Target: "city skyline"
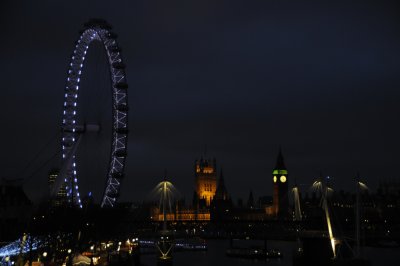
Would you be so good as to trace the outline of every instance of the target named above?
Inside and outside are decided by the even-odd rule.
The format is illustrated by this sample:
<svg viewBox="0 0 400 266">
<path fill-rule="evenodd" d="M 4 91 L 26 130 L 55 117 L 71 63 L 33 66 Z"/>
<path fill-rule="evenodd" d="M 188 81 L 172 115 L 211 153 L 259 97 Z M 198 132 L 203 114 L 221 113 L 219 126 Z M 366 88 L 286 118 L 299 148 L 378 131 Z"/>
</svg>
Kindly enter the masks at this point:
<svg viewBox="0 0 400 266">
<path fill-rule="evenodd" d="M 380 178 L 396 178 L 400 128 L 397 122 L 399 91 L 400 38 L 397 33 L 400 27 L 396 6 L 387 3 L 321 3 L 317 4 L 261 2 L 242 4 L 231 0 L 228 8 L 223 2 L 203 1 L 165 3 L 160 1 L 142 3 L 119 1 L 110 9 L 105 1 L 81 5 L 74 1 L 55 5 L 49 1 L 38 3 L 7 1 L 1 12 L 5 39 L 0 45 L 3 52 L 2 75 L 3 79 L 2 130 L 2 146 L 3 178 L 27 178 L 25 189 L 29 195 L 38 198 L 46 188 L 48 170 L 58 165 L 55 161 L 30 178 L 37 168 L 61 148 L 59 133 L 62 113 L 62 100 L 68 62 L 83 23 L 91 17 L 103 17 L 113 25 L 122 49 L 129 84 L 130 124 L 126 176 L 121 193 L 121 200 L 142 200 L 163 177 L 166 168 L 171 180 L 189 201 L 194 189 L 193 161 L 200 158 L 207 144 L 209 157 L 217 159 L 218 169 L 223 168 L 226 186 L 231 196 L 246 199 L 250 190 L 257 196 L 272 195 L 271 172 L 281 145 L 292 183 L 294 178 L 306 186 L 321 173 L 333 177 L 336 187 L 350 190 L 357 171 L 374 190 Z M 47 142 L 51 146 L 35 163 L 27 165 Z M 101 191 L 105 177 L 93 188 Z"/>
</svg>

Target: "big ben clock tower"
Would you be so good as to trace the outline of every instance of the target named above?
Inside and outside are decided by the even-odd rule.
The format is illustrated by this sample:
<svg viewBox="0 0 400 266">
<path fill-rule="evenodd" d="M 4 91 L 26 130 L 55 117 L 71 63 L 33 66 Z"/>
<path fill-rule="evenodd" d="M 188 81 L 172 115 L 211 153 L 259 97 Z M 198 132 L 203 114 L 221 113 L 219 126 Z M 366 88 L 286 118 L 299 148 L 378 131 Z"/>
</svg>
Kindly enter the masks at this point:
<svg viewBox="0 0 400 266">
<path fill-rule="evenodd" d="M 272 211 L 275 216 L 279 218 L 283 218 L 287 217 L 289 212 L 288 195 L 288 172 L 286 168 L 284 163 L 284 159 L 280 148 L 277 160 L 276 165 L 272 173 L 273 189 L 273 202 Z"/>
</svg>

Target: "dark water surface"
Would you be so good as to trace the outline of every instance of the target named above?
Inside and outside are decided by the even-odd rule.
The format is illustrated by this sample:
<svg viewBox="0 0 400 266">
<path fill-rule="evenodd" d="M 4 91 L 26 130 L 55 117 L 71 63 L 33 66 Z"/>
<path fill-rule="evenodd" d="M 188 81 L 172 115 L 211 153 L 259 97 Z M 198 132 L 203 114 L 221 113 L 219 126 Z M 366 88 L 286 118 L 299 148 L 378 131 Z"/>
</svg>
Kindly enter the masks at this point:
<svg viewBox="0 0 400 266">
<path fill-rule="evenodd" d="M 280 241 L 268 241 L 268 248 L 272 248 L 279 249 L 284 255 L 284 257 L 280 259 L 260 260 L 254 260 L 226 257 L 225 252 L 230 244 L 228 240 L 208 240 L 208 251 L 204 252 L 197 251 L 179 252 L 174 253 L 174 266 L 233 266 L 264 265 L 269 265 L 292 266 L 292 257 L 293 251 L 297 246 L 296 242 Z M 370 259 L 373 265 L 398 266 L 400 257 L 400 248 L 371 248 L 367 247 L 362 249 L 362 252 L 365 257 Z M 156 266 L 156 259 L 155 255 L 143 255 L 141 259 L 142 263 L 147 266 Z M 256 241 L 252 243 L 246 243 L 247 246 L 256 245 L 262 246 L 263 242 Z M 246 245 L 242 243 L 235 243 L 235 245 L 244 246 Z M 318 254 L 317 249 L 315 254 Z"/>
</svg>

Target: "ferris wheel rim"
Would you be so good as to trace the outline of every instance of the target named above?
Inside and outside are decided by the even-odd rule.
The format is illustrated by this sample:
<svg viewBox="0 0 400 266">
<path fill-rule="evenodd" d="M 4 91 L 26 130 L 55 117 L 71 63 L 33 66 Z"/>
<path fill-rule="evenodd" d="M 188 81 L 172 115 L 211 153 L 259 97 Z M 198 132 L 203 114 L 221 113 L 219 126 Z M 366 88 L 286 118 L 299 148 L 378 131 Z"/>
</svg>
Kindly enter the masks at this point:
<svg viewBox="0 0 400 266">
<path fill-rule="evenodd" d="M 121 182 L 124 176 L 124 171 L 126 162 L 128 130 L 128 100 L 127 93 L 128 85 L 126 80 L 125 65 L 122 60 L 121 54 L 121 50 L 116 40 L 117 35 L 111 32 L 111 26 L 106 22 L 102 20 L 92 20 L 84 24 L 85 28 L 81 32 L 74 49 L 69 66 L 66 85 L 64 91 L 64 103 L 62 125 L 62 155 L 65 162 L 68 155 L 73 157 L 68 164 L 67 177 L 65 181 L 69 180 L 71 184 L 66 193 L 77 193 L 76 203 L 82 206 L 78 190 L 75 152 L 72 147 L 79 141 L 79 134 L 81 133 L 77 124 L 77 110 L 79 91 L 79 85 L 86 54 L 91 44 L 96 41 L 102 43 L 108 59 L 108 64 L 110 72 L 112 96 L 112 126 L 111 149 L 105 187 L 101 203 L 102 208 L 103 206 L 113 207 L 119 196 Z"/>
</svg>

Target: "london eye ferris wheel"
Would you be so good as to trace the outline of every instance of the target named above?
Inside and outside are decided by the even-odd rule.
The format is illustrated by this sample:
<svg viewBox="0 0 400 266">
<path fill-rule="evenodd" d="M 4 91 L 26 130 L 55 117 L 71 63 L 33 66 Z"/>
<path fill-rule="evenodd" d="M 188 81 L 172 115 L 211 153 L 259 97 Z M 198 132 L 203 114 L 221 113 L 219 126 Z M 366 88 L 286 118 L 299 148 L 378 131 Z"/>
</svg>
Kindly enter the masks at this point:
<svg viewBox="0 0 400 266">
<path fill-rule="evenodd" d="M 78 115 L 79 93 L 81 77 L 85 63 L 85 59 L 88 50 L 93 42 L 98 42 L 102 44 L 106 53 L 108 64 L 111 83 L 112 113 L 111 140 L 111 148 L 108 161 L 108 168 L 105 179 L 106 183 L 101 202 L 101 207 L 113 207 L 118 199 L 126 161 L 127 151 L 128 123 L 128 102 L 127 91 L 128 87 L 126 79 L 125 68 L 121 55 L 121 50 L 118 45 L 116 40 L 117 36 L 111 31 L 111 27 L 105 20 L 94 19 L 84 24 L 84 28 L 77 41 L 70 61 L 64 93 L 64 99 L 62 121 L 62 150 L 63 166 L 57 179 L 56 184 L 52 190 L 52 194 L 57 193 L 64 181 L 69 202 L 82 207 L 81 197 L 79 191 L 77 168 L 77 150 L 83 134 L 87 131 L 98 129 L 99 125 L 86 125 L 79 124 Z"/>
</svg>

